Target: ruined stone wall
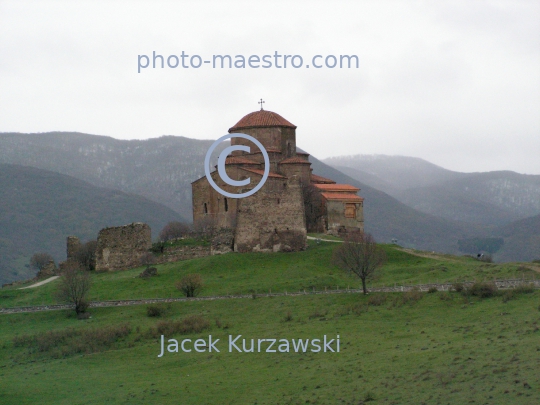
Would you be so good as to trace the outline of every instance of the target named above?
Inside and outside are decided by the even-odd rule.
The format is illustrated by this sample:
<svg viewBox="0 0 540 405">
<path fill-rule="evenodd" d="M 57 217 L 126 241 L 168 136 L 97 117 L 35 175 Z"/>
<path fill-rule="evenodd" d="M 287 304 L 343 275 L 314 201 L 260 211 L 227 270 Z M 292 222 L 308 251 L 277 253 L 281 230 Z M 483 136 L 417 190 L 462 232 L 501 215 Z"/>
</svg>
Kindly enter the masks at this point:
<svg viewBox="0 0 540 405">
<path fill-rule="evenodd" d="M 66 242 L 66 248 L 67 260 L 74 259 L 76 258 L 76 255 L 82 245 L 79 238 L 75 236 L 68 236 Z"/>
<path fill-rule="evenodd" d="M 277 179 L 269 178 L 263 188 L 256 194 L 238 201 L 237 223 L 234 241 L 234 250 L 238 252 L 261 251 L 269 252 L 276 251 L 294 251 L 305 250 L 307 242 L 303 199 L 300 185 L 298 181 L 289 181 L 286 188 L 282 188 L 283 179 Z"/>
<path fill-rule="evenodd" d="M 164 252 L 156 257 L 156 264 L 159 264 L 173 262 L 187 260 L 202 257 L 209 256 L 211 253 L 211 246 L 177 246 L 175 247 L 169 247 L 165 248 Z"/>
<path fill-rule="evenodd" d="M 151 229 L 147 224 L 141 223 L 133 223 L 129 225 L 117 227 L 104 228 L 98 233 L 96 256 L 96 271 L 107 271 L 133 268 L 139 266 L 141 257 L 148 252 L 151 246 Z"/>
</svg>

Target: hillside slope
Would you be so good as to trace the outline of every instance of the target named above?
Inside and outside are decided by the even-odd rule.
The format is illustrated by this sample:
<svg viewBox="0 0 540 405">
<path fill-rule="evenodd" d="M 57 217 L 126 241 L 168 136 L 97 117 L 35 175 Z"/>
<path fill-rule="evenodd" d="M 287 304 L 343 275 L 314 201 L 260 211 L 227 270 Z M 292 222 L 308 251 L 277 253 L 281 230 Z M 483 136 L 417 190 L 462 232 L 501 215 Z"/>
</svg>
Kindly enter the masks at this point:
<svg viewBox="0 0 540 405">
<path fill-rule="evenodd" d="M 540 259 L 540 215 L 523 219 L 501 227 L 497 231 L 497 236 L 504 237 L 504 244 L 501 250 L 495 256 L 498 261 L 530 261 Z"/>
<path fill-rule="evenodd" d="M 440 216 L 446 219 L 492 225 L 502 225 L 520 219 L 539 214 L 540 210 L 540 175 L 526 175 L 508 171 L 496 171 L 484 173 L 471 174 L 463 178 L 425 187 L 408 189 L 402 192 L 397 198 L 406 204 L 423 212 Z"/>
<path fill-rule="evenodd" d="M 466 227 L 460 224 L 430 215 L 424 214 L 409 207 L 383 192 L 366 185 L 342 173 L 336 169 L 310 156 L 314 173 L 334 180 L 340 183 L 347 183 L 360 188 L 359 194 L 365 198 L 364 206 L 365 224 L 366 231 L 371 232 L 377 240 L 388 243 L 393 238 L 397 238 L 400 245 L 420 249 L 447 252 L 457 252 L 457 240 L 470 234 L 474 234 L 477 230 L 474 226 Z"/>
<path fill-rule="evenodd" d="M 0 163 L 18 164 L 49 170 L 79 178 L 97 186 L 117 189 L 125 192 L 138 194 L 167 206 L 176 211 L 187 221 L 191 221 L 191 182 L 204 175 L 203 160 L 206 152 L 212 142 L 181 137 L 165 136 L 159 138 L 144 140 L 119 140 L 104 136 L 91 135 L 73 132 L 50 132 L 36 134 L 0 133 Z"/>
<path fill-rule="evenodd" d="M 179 219 L 179 215 L 170 209 L 140 196 L 125 193 L 115 190 L 95 187 L 88 183 L 72 177 L 44 170 L 16 165 L 0 164 L 0 284 L 34 276 L 35 272 L 25 267 L 30 256 L 37 251 L 47 251 L 58 260 L 65 260 L 65 238 L 69 235 L 76 235 L 84 240 L 95 239 L 99 230 L 103 227 L 121 225 L 138 221 L 146 222 L 152 227 L 154 236 L 169 221 Z"/>
</svg>

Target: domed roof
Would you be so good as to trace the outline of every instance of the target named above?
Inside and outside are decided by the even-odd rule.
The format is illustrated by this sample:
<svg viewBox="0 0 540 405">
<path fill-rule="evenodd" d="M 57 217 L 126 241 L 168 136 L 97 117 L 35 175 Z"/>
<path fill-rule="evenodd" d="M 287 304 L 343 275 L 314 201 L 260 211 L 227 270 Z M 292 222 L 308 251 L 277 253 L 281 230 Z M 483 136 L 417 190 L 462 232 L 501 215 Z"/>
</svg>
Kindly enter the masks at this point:
<svg viewBox="0 0 540 405">
<path fill-rule="evenodd" d="M 286 127 L 296 129 L 297 127 L 288 121 L 278 114 L 270 111 L 264 110 L 259 110 L 246 115 L 236 124 L 229 129 L 229 133 L 242 129 L 248 128 L 259 127 Z"/>
</svg>

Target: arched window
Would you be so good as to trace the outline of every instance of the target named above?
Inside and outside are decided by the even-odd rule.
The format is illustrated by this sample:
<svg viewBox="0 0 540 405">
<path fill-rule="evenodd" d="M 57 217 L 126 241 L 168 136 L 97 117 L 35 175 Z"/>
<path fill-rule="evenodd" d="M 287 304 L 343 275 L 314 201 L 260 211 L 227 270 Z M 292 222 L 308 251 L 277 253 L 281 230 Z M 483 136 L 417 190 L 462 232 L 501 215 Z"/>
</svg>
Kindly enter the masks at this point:
<svg viewBox="0 0 540 405">
<path fill-rule="evenodd" d="M 227 213 L 228 209 L 228 202 L 227 198 L 224 198 L 224 204 L 225 210 Z"/>
<path fill-rule="evenodd" d="M 204 214 L 207 214 L 208 212 L 207 203 L 204 203 L 203 210 Z"/>
</svg>

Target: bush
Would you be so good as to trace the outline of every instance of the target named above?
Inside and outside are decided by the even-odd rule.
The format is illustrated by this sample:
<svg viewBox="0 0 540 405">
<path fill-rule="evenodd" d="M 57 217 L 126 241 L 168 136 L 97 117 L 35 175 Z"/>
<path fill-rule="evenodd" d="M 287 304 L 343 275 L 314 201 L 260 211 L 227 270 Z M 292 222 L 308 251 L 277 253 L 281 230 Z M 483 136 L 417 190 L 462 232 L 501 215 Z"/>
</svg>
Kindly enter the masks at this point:
<svg viewBox="0 0 540 405">
<path fill-rule="evenodd" d="M 490 254 L 485 254 L 478 258 L 479 262 L 480 261 L 488 263 L 493 263 L 492 255 Z"/>
<path fill-rule="evenodd" d="M 416 287 L 411 290 L 412 291 L 405 292 L 395 297 L 392 303 L 392 307 L 398 307 L 402 306 L 406 304 L 413 304 L 422 299 L 424 294 Z"/>
<path fill-rule="evenodd" d="M 210 327 L 210 321 L 199 315 L 191 315 L 179 321 L 174 321 L 170 320 L 166 321 L 159 321 L 156 326 L 149 329 L 148 333 L 150 337 L 157 338 L 163 335 L 170 336 L 176 334 L 181 334 L 199 333 Z"/>
<path fill-rule="evenodd" d="M 470 295 L 475 296 L 481 298 L 489 298 L 497 295 L 498 291 L 497 287 L 494 283 L 482 282 L 476 282 L 473 284 L 464 291 L 466 295 Z"/>
<path fill-rule="evenodd" d="M 161 231 L 159 235 L 159 240 L 165 242 L 170 240 L 188 236 L 192 231 L 189 225 L 187 224 L 176 221 L 172 221 L 167 224 Z"/>
<path fill-rule="evenodd" d="M 440 293 L 439 298 L 444 301 L 448 301 L 453 300 L 453 297 L 451 293 L 449 292 L 445 292 L 441 294 Z"/>
<path fill-rule="evenodd" d="M 50 331 L 42 332 L 32 335 L 16 336 L 13 340 L 14 347 L 27 347 L 33 352 L 49 353 L 54 358 L 59 358 L 80 353 L 92 353 L 101 351 L 110 348 L 117 342 L 129 335 L 132 327 L 128 324 L 122 324 L 117 326 L 110 326 L 92 329 L 77 329 L 69 328 L 57 331 Z"/>
<path fill-rule="evenodd" d="M 452 285 L 453 290 L 459 293 L 463 292 L 465 288 L 464 284 L 460 282 L 457 282 Z"/>
<path fill-rule="evenodd" d="M 322 318 L 326 316 L 328 312 L 327 308 L 322 310 L 318 309 L 319 310 L 316 310 L 311 314 L 309 316 L 310 319 L 318 318 Z"/>
<path fill-rule="evenodd" d="M 428 293 L 437 293 L 438 291 L 437 287 L 433 286 L 428 289 Z"/>
<path fill-rule="evenodd" d="M 540 259 L 534 259 L 536 260 L 532 260 L 532 263 L 540 264 Z"/>
<path fill-rule="evenodd" d="M 150 317 L 160 317 L 160 316 L 164 315 L 168 308 L 162 305 L 156 304 L 152 305 L 147 306 L 147 316 Z"/>
<path fill-rule="evenodd" d="M 383 305 L 386 301 L 387 299 L 387 295 L 385 294 L 375 294 L 368 297 L 367 303 L 368 305 L 379 306 Z"/>
<path fill-rule="evenodd" d="M 180 281 L 176 283 L 176 288 L 184 293 L 188 297 L 193 297 L 197 296 L 204 287 L 203 280 L 200 274 L 189 274 L 184 276 Z"/>
<path fill-rule="evenodd" d="M 285 316 L 284 320 L 285 322 L 289 322 L 293 320 L 292 312 L 288 311 Z"/>
<path fill-rule="evenodd" d="M 513 290 L 518 294 L 527 294 L 534 293 L 535 287 L 534 289 L 534 284 L 525 284 L 523 283 L 519 285 Z"/>
</svg>

